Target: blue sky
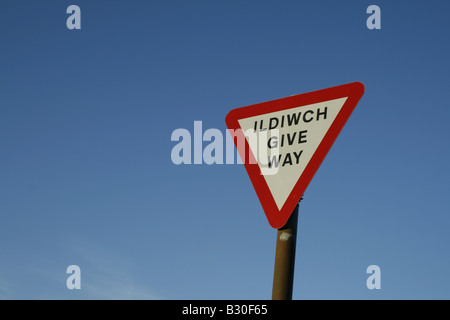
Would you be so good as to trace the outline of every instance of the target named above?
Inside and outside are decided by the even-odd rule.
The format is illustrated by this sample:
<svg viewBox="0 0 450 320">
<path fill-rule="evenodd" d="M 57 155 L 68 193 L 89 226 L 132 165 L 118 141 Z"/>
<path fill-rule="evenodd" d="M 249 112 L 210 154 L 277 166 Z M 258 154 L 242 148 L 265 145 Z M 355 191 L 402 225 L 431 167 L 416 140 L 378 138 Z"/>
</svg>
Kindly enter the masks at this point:
<svg viewBox="0 0 450 320">
<path fill-rule="evenodd" d="M 307 190 L 299 211 L 299 228 L 293 299 L 449 299 L 450 276 L 448 186 L 450 175 L 448 76 L 450 72 L 449 1 L 127 1 L 1 1 L 0 20 L 0 299 L 271 299 L 276 231 L 269 226 L 243 165 L 173 165 L 170 155 L 174 145 L 170 135 L 177 127 L 193 131 L 194 121 L 202 121 L 204 130 L 215 127 L 225 133 L 225 116 L 231 109 L 356 81 L 364 82 L 365 93 Z M 66 29 L 66 8 L 73 3 L 81 6 L 81 30 Z M 81 290 L 66 289 L 66 267 L 73 264 L 81 266 Z M 381 290 L 366 289 L 366 268 L 373 264 L 381 266 Z M 381 30 L 368 30 L 366 8 L 373 3 L 381 7 Z"/>
</svg>

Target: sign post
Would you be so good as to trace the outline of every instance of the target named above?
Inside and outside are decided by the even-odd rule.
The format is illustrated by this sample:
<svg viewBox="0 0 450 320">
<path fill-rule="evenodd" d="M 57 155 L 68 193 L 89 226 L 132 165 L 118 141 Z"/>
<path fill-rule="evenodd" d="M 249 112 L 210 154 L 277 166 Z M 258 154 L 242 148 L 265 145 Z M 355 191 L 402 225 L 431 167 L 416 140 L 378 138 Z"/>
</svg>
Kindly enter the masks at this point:
<svg viewBox="0 0 450 320">
<path fill-rule="evenodd" d="M 307 187 L 364 93 L 364 86 L 360 81 L 252 105 L 231 110 L 226 117 L 225 121 L 270 225 L 278 230 L 273 289 L 273 299 L 291 299 L 294 268 L 298 212 L 298 204 Z"/>
<path fill-rule="evenodd" d="M 293 284 L 294 275 L 295 259 L 298 218 L 298 211 L 299 205 L 297 205 L 294 210 L 285 226 L 277 230 L 277 238 L 275 260 L 272 297 L 273 300 L 292 300 Z"/>
</svg>

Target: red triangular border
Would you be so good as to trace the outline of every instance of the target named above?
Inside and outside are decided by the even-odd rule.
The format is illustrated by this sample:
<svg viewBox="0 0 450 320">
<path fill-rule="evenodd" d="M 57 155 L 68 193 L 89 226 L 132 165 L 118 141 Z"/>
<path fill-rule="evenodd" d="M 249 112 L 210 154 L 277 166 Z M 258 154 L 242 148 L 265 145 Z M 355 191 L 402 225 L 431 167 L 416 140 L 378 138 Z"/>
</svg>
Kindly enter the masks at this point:
<svg viewBox="0 0 450 320">
<path fill-rule="evenodd" d="M 245 151 L 236 146 L 268 220 L 270 225 L 274 228 L 278 229 L 284 226 L 319 167 L 362 96 L 364 92 L 364 85 L 359 82 L 355 82 L 347 84 L 325 89 L 252 105 L 235 109 L 229 112 L 225 120 L 227 126 L 229 130 L 236 130 L 235 135 L 240 139 L 244 139 L 245 143 L 245 147 L 248 151 L 249 162 L 244 160 Z M 244 137 L 240 126 L 238 120 L 250 117 L 308 105 L 341 98 L 348 97 L 346 101 L 325 135 L 290 194 L 282 208 L 279 210 L 272 195 L 263 175 L 260 174 L 260 169 L 248 145 L 247 139 Z"/>
</svg>

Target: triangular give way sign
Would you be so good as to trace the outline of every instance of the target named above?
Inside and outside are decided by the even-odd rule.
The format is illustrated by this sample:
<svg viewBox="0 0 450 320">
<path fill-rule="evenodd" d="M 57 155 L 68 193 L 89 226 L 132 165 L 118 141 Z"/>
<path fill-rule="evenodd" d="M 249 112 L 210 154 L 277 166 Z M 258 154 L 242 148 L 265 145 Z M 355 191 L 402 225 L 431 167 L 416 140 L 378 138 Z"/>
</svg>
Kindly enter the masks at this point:
<svg viewBox="0 0 450 320">
<path fill-rule="evenodd" d="M 363 94 L 364 90 L 363 84 L 358 82 L 348 84 L 261 103 L 232 110 L 227 115 L 225 121 L 270 224 L 274 228 L 280 228 L 285 225 L 308 185 Z"/>
</svg>

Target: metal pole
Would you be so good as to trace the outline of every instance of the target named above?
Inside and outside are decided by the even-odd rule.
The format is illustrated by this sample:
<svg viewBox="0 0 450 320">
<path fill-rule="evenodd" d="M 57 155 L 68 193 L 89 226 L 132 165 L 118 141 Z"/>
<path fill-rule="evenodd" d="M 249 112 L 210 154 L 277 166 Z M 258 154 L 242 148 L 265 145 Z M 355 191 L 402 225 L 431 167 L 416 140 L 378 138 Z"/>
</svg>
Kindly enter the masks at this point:
<svg viewBox="0 0 450 320">
<path fill-rule="evenodd" d="M 286 225 L 277 231 L 277 238 L 275 259 L 274 276 L 273 283 L 272 300 L 292 300 L 293 284 L 295 260 L 296 242 L 298 218 L 298 209 L 299 205 L 297 204 Z"/>
</svg>

